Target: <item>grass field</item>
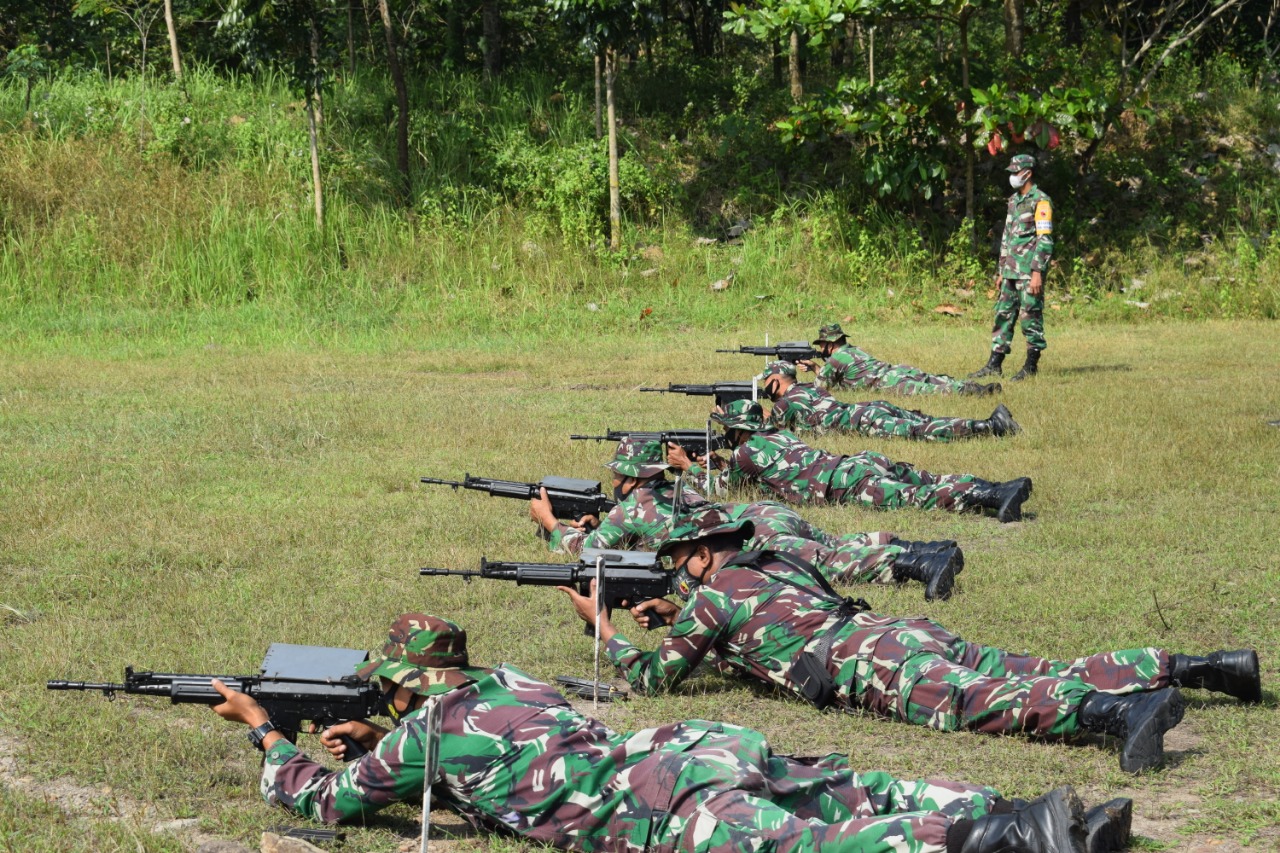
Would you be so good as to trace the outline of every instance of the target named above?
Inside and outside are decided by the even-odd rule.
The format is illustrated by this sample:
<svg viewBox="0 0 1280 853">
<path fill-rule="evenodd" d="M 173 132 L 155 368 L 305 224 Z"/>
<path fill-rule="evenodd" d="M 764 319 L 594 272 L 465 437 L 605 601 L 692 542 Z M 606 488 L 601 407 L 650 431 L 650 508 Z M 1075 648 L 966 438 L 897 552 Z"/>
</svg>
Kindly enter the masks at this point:
<svg viewBox="0 0 1280 853">
<path fill-rule="evenodd" d="M 241 731 L 201 708 L 44 690 L 45 679 L 118 680 L 126 664 L 173 671 L 253 671 L 271 641 L 373 647 L 397 612 L 419 608 L 460 621 L 469 631 L 474 661 L 515 663 L 538 676 L 589 675 L 592 651 L 566 601 L 553 591 L 417 577 L 421 564 L 473 569 L 480 557 L 550 560 L 519 503 L 419 486 L 417 477 L 474 474 L 532 481 L 548 474 L 601 478 L 611 447 L 566 440 L 571 431 L 698 426 L 707 414 L 702 399 L 633 393 L 643 383 L 747 378 L 760 361 L 711 351 L 738 343 L 805 337 L 825 318 L 814 315 L 768 330 L 751 325 L 727 333 L 656 327 L 636 336 L 557 330 L 548 343 L 494 336 L 447 347 L 447 329 L 336 330 L 322 343 L 267 334 L 250 345 L 199 330 L 170 341 L 99 332 L 64 347 L 32 335 L 0 345 L 0 850 L 181 850 L 203 835 L 254 841 L 262 828 L 292 821 L 266 809 L 257 792 L 256 758 Z M 1276 689 L 1280 651 L 1280 430 L 1265 423 L 1280 416 L 1280 337 L 1273 322 L 1052 326 L 1041 378 L 1008 388 L 1003 398 L 1026 431 L 1016 438 L 941 445 L 831 438 L 817 443 L 841 453 L 869 447 L 932 470 L 1035 479 L 1030 518 L 1019 525 L 940 513 L 824 508 L 806 514 L 829 531 L 893 530 L 908 538 L 958 538 L 969 556 L 953 600 L 926 604 L 919 587 L 858 589 L 879 611 L 929 615 L 971 640 L 1058 657 L 1147 644 L 1191 652 L 1252 646 L 1262 654 L 1265 702 L 1253 708 L 1191 690 L 1186 720 L 1170 735 L 1168 767 L 1138 778 L 1119 772 L 1113 742 L 1052 743 L 930 731 L 856 715 L 820 715 L 801 703 L 714 676 L 700 675 L 671 696 L 618 703 L 601 714 L 620 730 L 699 716 L 755 726 L 786 752 L 846 751 L 860 767 L 903 775 L 959 777 L 1024 797 L 1070 781 L 1091 801 L 1134 796 L 1139 849 L 1280 847 L 1280 756 Z M 883 358 L 959 375 L 983 363 L 985 333 L 936 325 L 859 329 L 858 343 Z M 414 831 L 411 809 L 398 806 L 368 828 L 352 829 L 342 851 L 393 851 Z M 987 400 L 937 398 L 910 403 L 938 415 L 986 415 Z M 462 847 L 512 850 L 511 840 L 465 837 Z M 154 833 L 156 824 L 197 818 L 195 830 Z"/>
</svg>

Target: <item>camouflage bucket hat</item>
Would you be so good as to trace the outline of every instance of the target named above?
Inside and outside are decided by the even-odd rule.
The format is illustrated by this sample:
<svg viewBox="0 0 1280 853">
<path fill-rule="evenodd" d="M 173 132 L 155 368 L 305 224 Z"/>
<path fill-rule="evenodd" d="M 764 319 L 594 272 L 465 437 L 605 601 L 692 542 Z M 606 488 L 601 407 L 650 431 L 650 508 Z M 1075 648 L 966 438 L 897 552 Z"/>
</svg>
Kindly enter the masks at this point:
<svg viewBox="0 0 1280 853">
<path fill-rule="evenodd" d="M 639 440 L 629 437 L 619 443 L 614 460 L 604 466 L 623 476 L 640 478 L 649 477 L 660 473 L 670 467 L 663 457 L 662 445 L 656 440 Z"/>
<path fill-rule="evenodd" d="M 462 670 L 468 666 L 466 631 L 454 623 L 421 613 L 408 613 L 400 616 L 390 629 L 387 642 L 380 652 L 370 652 L 369 661 L 357 669 L 356 675 L 364 680 L 382 676 L 420 695 L 431 696 L 464 686 L 476 679 Z"/>
<path fill-rule="evenodd" d="M 767 364 L 761 374 L 755 378 L 761 382 L 773 376 L 786 376 L 793 379 L 797 378 L 798 373 L 796 364 L 785 361 L 775 361 Z"/>
<path fill-rule="evenodd" d="M 841 340 L 847 338 L 846 334 L 838 323 L 831 323 L 821 327 L 819 331 L 818 336 L 812 343 L 814 345 L 821 343 L 837 343 Z"/>
<path fill-rule="evenodd" d="M 669 537 L 658 549 L 659 558 L 669 556 L 675 546 L 722 533 L 744 531 L 749 538 L 755 528 L 751 520 L 741 520 L 738 512 L 732 512 L 732 505 L 702 505 L 683 516 L 673 520 L 673 528 Z"/>
<path fill-rule="evenodd" d="M 1012 158 L 1006 170 L 1011 173 L 1017 173 L 1026 170 L 1034 170 L 1036 167 L 1036 161 L 1033 155 L 1026 154 L 1019 154 Z"/>
<path fill-rule="evenodd" d="M 712 413 L 711 419 L 728 429 L 737 429 L 751 431 L 764 430 L 763 410 L 759 402 L 748 400 L 736 400 L 725 405 L 722 411 Z"/>
</svg>

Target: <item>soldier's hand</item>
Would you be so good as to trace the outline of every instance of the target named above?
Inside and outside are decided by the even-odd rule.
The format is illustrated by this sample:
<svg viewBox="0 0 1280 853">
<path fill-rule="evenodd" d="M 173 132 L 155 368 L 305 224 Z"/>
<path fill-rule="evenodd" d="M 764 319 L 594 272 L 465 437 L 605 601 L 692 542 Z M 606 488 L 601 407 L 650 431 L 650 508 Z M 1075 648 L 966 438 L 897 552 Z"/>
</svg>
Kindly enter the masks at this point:
<svg viewBox="0 0 1280 853">
<path fill-rule="evenodd" d="M 568 525 L 580 531 L 587 532 L 594 529 L 599 526 L 599 520 L 597 516 L 588 514 L 583 516 L 579 519 L 567 522 Z"/>
<path fill-rule="evenodd" d="M 813 360 L 800 360 L 796 362 L 797 369 L 801 372 L 814 372 L 816 369 Z"/>
<path fill-rule="evenodd" d="M 643 628 L 648 629 L 658 624 L 664 624 L 668 626 L 674 623 L 676 617 L 681 609 L 678 605 L 665 599 L 650 599 L 630 608 L 630 612 L 634 620 Z"/>
<path fill-rule="evenodd" d="M 1037 296 L 1041 294 L 1043 287 L 1043 277 L 1041 271 L 1033 271 L 1027 288 L 1028 295 Z"/>
<path fill-rule="evenodd" d="M 554 531 L 558 523 L 556 519 L 545 487 L 540 489 L 539 496 L 530 500 L 530 508 L 529 513 L 531 518 L 540 524 L 542 528 L 548 532 Z"/>
<path fill-rule="evenodd" d="M 997 287 L 1001 286 L 1002 282 L 1002 276 L 998 271 L 993 278 L 993 284 Z"/>
<path fill-rule="evenodd" d="M 671 467 L 681 471 L 685 471 L 689 469 L 693 463 L 685 449 L 676 443 L 670 442 L 667 445 L 667 462 Z"/>
<path fill-rule="evenodd" d="M 367 750 L 372 751 L 387 733 L 387 729 L 365 720 L 353 720 L 336 724 L 323 731 L 320 737 L 321 744 L 336 758 L 343 759 L 348 748 L 341 738 L 342 734 L 354 740 Z M 315 729 L 313 724 L 311 731 Z"/>
<path fill-rule="evenodd" d="M 595 607 L 595 595 L 596 587 L 594 579 L 590 586 L 591 596 L 583 596 L 571 587 L 561 586 L 556 587 L 570 598 L 576 612 L 588 625 L 595 626 L 598 620 L 601 639 L 608 641 L 617 633 L 606 613 L 602 612 L 597 613 Z"/>
<path fill-rule="evenodd" d="M 224 698 L 223 702 L 212 706 L 212 710 L 225 720 L 241 723 L 255 728 L 270 720 L 268 714 L 253 697 L 228 687 L 220 680 L 212 679 L 212 687 Z"/>
</svg>

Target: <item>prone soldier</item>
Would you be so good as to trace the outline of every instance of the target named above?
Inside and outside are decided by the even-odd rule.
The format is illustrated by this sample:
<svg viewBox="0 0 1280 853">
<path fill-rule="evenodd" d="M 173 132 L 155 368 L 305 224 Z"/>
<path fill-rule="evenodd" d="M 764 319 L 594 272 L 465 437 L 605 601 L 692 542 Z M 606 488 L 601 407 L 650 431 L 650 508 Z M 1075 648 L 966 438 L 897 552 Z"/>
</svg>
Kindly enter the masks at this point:
<svg viewBox="0 0 1280 853">
<path fill-rule="evenodd" d="M 990 395 L 1002 390 L 998 383 L 984 385 L 939 374 L 931 374 L 907 365 L 892 365 L 878 360 L 859 348 L 848 343 L 847 335 L 837 323 L 822 326 L 813 346 L 824 355 L 825 363 L 817 370 L 812 361 L 798 361 L 799 370 L 816 371 L 815 385 L 820 388 L 882 389 L 905 395 L 940 394 Z"/>
<path fill-rule="evenodd" d="M 864 853 L 993 853 L 1015 849 L 1037 853 L 1079 853 L 1120 849 L 1128 840 L 1132 803 L 1123 798 L 1085 812 L 1074 790 L 1065 785 L 1031 802 L 1007 799 L 992 788 L 941 780 L 907 781 L 880 772 L 856 773 L 844 754 L 800 759 L 774 753 L 762 733 L 723 722 L 689 721 L 623 734 L 575 710 L 554 688 L 507 664 L 492 668 L 471 665 L 464 631 L 453 623 L 417 612 L 397 618 L 381 651 L 372 652 L 357 676 L 380 683 L 394 729 L 356 720 L 331 727 L 321 740 L 333 755 L 344 757 L 341 735 L 354 739 L 371 752 L 336 772 L 312 760 L 273 730 L 266 712 L 252 697 L 217 683 L 224 701 L 212 709 L 224 719 L 251 726 L 264 756 L 260 787 L 266 802 L 326 823 L 361 820 L 391 803 L 420 800 L 427 785 L 435 802 L 460 814 L 478 829 L 510 832 L 534 842 L 583 853 L 648 850 L 717 853 L 768 849 L 788 853 L 831 853 L 855 849 Z M 432 730 L 431 719 L 440 720 L 438 738 Z"/>
<path fill-rule="evenodd" d="M 765 425 L 761 405 L 754 401 L 738 401 L 712 413 L 712 419 L 724 426 L 728 443 L 734 448 L 723 472 L 704 470 L 703 463 L 715 464 L 714 458 L 698 463 L 677 447 L 670 450 L 667 459 L 673 467 L 689 472 L 697 480 L 721 477 L 729 487 L 755 482 L 766 492 L 795 504 L 859 503 L 886 509 L 907 507 L 936 508 L 959 512 L 975 508 L 993 509 L 1001 523 L 1021 520 L 1021 506 L 1033 489 L 1029 477 L 995 484 L 968 474 L 933 474 L 869 451 L 849 456 L 837 456 L 809 446 L 792 433 Z"/>
<path fill-rule="evenodd" d="M 751 533 L 749 525 L 710 507 L 691 512 L 659 551 L 660 558 L 669 558 L 682 607 L 665 599 L 637 604 L 632 615 L 648 624 L 656 617 L 672 627 L 658 649 L 647 653 L 630 644 L 603 615 L 598 626 L 610 659 L 636 691 L 652 694 L 675 688 L 710 654 L 736 672 L 804 698 L 821 708 L 864 709 L 891 719 L 941 730 L 1067 736 L 1086 731 L 1112 734 L 1123 739 L 1119 766 L 1128 773 L 1153 768 L 1163 763 L 1163 734 L 1181 720 L 1185 707 L 1177 686 L 1222 692 L 1249 703 L 1261 700 L 1261 685 L 1257 654 L 1249 649 L 1195 657 L 1149 648 L 1115 651 L 1064 661 L 1015 654 L 964 640 L 930 620 L 875 614 L 865 602 L 840 597 L 811 566 L 784 554 L 742 551 Z M 594 625 L 596 617 L 591 600 L 564 587 L 580 617 Z"/>
<path fill-rule="evenodd" d="M 940 442 L 985 435 L 999 437 L 1016 434 L 1021 430 L 1006 407 L 1002 403 L 985 419 L 931 417 L 919 411 L 908 410 L 886 401 L 847 403 L 839 401 L 824 389 L 812 384 L 797 382 L 796 364 L 777 360 L 768 364 L 759 378 L 762 382 L 761 390 L 773 403 L 766 423 L 774 428 L 798 431 L 855 433 L 871 437 L 896 437 Z"/>
<path fill-rule="evenodd" d="M 926 600 L 948 599 L 955 577 L 964 567 L 963 553 L 954 540 L 923 542 L 902 540 L 886 532 L 832 535 L 808 523 L 795 510 L 778 503 L 720 504 L 736 518 L 753 521 L 754 534 L 749 547 L 788 552 L 817 565 L 831 583 L 897 583 L 912 580 L 924 583 Z M 642 550 L 656 550 L 669 535 L 677 500 L 683 508 L 708 505 L 704 498 L 692 490 L 682 488 L 677 496 L 675 484 L 665 478 L 670 465 L 657 441 L 627 439 L 619 443 L 614 459 L 605 466 L 612 471 L 616 506 L 591 531 L 592 517 L 568 523 L 555 518 L 548 501 L 536 498 L 530 502 L 530 514 L 547 536 L 551 549 L 577 556 L 584 548 Z M 668 454 L 683 453 L 677 445 L 668 444 Z"/>
</svg>

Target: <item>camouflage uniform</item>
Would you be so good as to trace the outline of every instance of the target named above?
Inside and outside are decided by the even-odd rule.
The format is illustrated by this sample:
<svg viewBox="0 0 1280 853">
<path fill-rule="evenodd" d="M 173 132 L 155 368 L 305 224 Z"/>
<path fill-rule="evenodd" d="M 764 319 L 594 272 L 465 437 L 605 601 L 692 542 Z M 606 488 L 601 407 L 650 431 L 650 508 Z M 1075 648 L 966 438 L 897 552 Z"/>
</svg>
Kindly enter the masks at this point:
<svg viewBox="0 0 1280 853">
<path fill-rule="evenodd" d="M 664 540 L 669 531 L 675 484 L 668 481 L 656 481 L 651 485 L 637 486 L 607 514 L 596 529 L 587 533 L 560 522 L 550 534 L 549 543 L 550 550 L 577 556 L 586 548 L 616 548 L 630 550 L 655 550 Z M 691 505 L 706 503 L 705 499 L 690 489 L 683 489 L 681 501 Z"/>
<path fill-rule="evenodd" d="M 872 437 L 897 437 L 921 440 L 948 441 L 975 435 L 976 419 L 952 418 L 935 418 L 918 411 L 907 410 L 886 401 L 846 403 L 837 400 L 827 391 L 814 385 L 795 383 L 774 402 L 767 420 L 768 424 L 779 429 L 821 432 L 830 431 L 855 433 Z"/>
<path fill-rule="evenodd" d="M 858 503 L 886 509 L 910 506 L 960 511 L 970 508 L 965 496 L 974 486 L 975 478 L 970 475 L 937 475 L 869 451 L 850 456 L 838 456 L 810 447 L 789 431 L 767 429 L 753 432 L 747 441 L 735 448 L 723 472 L 715 472 L 713 476 L 724 479 L 729 487 L 756 482 L 766 492 L 795 504 Z M 708 475 L 697 465 L 688 470 L 702 484 Z"/>
<path fill-rule="evenodd" d="M 931 620 L 898 618 L 865 611 L 850 615 L 843 602 L 820 591 L 807 571 L 775 554 L 743 553 L 720 568 L 704 585 L 697 586 L 672 625 L 668 636 L 654 652 L 643 652 L 618 634 L 608 644 L 608 655 L 634 689 L 650 694 L 670 689 L 689 675 L 703 658 L 714 651 L 721 666 L 797 695 L 803 695 L 795 662 L 802 651 L 813 652 L 828 631 L 837 632 L 824 664 L 837 689 L 835 699 L 843 708 L 861 708 L 889 718 L 948 731 L 963 729 L 993 733 L 1029 732 L 1044 735 L 1071 735 L 1081 730 L 1077 709 L 1090 692 L 1127 693 L 1167 686 L 1170 682 L 1170 660 L 1167 652 L 1151 648 L 1112 652 L 1062 662 L 1015 654 L 965 641 Z"/>
<path fill-rule="evenodd" d="M 814 384 L 820 388 L 879 389 L 892 391 L 904 395 L 961 393 L 965 388 L 965 381 L 944 375 L 934 375 L 906 365 L 893 365 L 877 360 L 853 344 L 847 344 L 831 354 L 819 370 Z"/>
<path fill-rule="evenodd" d="M 1015 192 L 1009 198 L 1000 251 L 999 272 L 1001 279 L 992 338 L 992 352 L 1008 354 L 1013 337 L 1015 318 L 1019 321 L 1029 349 L 1042 350 L 1047 347 L 1043 329 L 1044 293 L 1033 295 L 1028 292 L 1032 271 L 1040 271 L 1043 280 L 1048 271 L 1053 249 L 1053 222 L 1052 205 L 1050 197 L 1033 184 L 1027 192 Z M 1034 159 L 1028 155 L 1020 155 L 1012 161 L 1010 172 L 1035 167 Z"/>
<path fill-rule="evenodd" d="M 479 829 L 505 829 L 535 842 L 587 853 L 744 853 L 755 850 L 822 851 L 943 851 L 951 824 L 987 815 L 1000 797 L 994 789 L 949 782 L 905 782 L 880 773 L 855 774 L 842 754 L 800 759 L 774 754 L 761 733 L 726 723 L 691 721 L 625 734 L 578 713 L 551 687 L 508 665 L 487 669 L 466 667 L 465 657 L 443 680 L 429 669 L 398 682 L 417 693 L 436 696 L 442 721 L 438 774 L 432 781 L 432 799 L 458 812 Z M 394 801 L 421 801 L 428 741 L 424 708 L 410 714 L 368 754 L 339 771 L 329 771 L 281 739 L 265 756 L 261 785 L 265 799 L 304 816 L 327 822 L 361 819 Z M 436 643 L 455 625 L 419 614 L 405 614 L 396 626 L 408 620 Z M 400 658 L 421 662 L 422 655 L 401 647 Z"/>
</svg>

